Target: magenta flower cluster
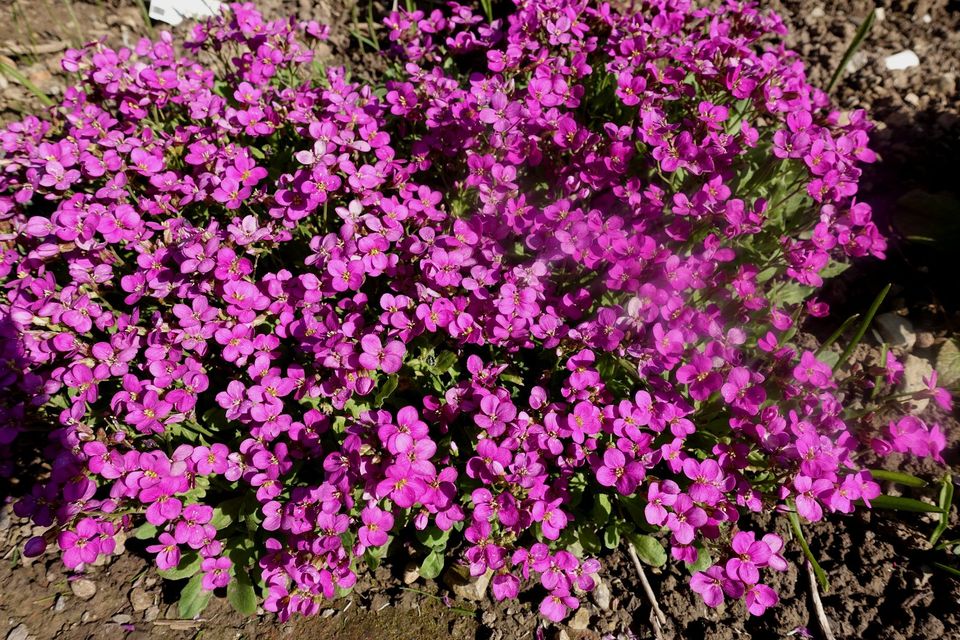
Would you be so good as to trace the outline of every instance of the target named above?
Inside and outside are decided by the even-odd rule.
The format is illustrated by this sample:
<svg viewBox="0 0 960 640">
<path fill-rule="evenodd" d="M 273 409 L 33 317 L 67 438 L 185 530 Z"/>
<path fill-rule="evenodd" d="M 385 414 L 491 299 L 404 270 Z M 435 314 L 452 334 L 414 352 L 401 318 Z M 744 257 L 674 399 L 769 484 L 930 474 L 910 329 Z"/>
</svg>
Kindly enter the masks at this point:
<svg viewBox="0 0 960 640">
<path fill-rule="evenodd" d="M 733 597 L 757 615 L 778 601 L 762 573 L 786 568 L 781 537 L 739 528 L 741 512 L 794 509 L 809 521 L 871 501 L 880 489 L 854 455 L 865 448 L 938 456 L 945 444 L 937 427 L 906 417 L 870 440 L 846 421 L 832 364 L 790 342 L 803 318 L 828 312 L 811 294 L 832 268 L 851 258 L 883 255 L 885 244 L 856 193 L 861 163 L 871 162 L 866 114 L 831 112 L 826 94 L 808 85 L 799 59 L 769 37 L 786 33 L 778 18 L 742 1 L 700 8 L 685 0 L 646 0 L 630 13 L 582 0 L 518 0 L 508 16 L 491 21 L 456 1 L 430 13 L 394 11 L 385 22 L 396 67 L 382 88 L 353 83 L 341 67 L 322 68 L 310 49 L 328 30 L 311 22 L 267 21 L 250 5 L 231 5 L 224 15 L 197 26 L 182 55 L 169 34 L 117 52 L 98 42 L 67 53 L 62 65 L 78 79 L 46 117 L 28 117 L 0 132 L 0 276 L 3 282 L 0 373 L 0 465 L 9 477 L 18 451 L 45 435 L 49 477 L 18 502 L 15 510 L 56 533 L 66 566 L 78 570 L 114 550 L 116 535 L 136 528 L 160 569 L 196 576 L 205 592 L 240 582 L 257 587 L 267 611 L 316 614 L 324 600 L 352 587 L 364 561 L 376 561 L 391 546 L 423 544 L 477 576 L 490 572 L 493 597 L 509 599 L 536 582 L 544 617 L 561 621 L 596 583 L 596 540 L 661 533 L 675 559 L 692 565 L 709 552 L 714 562 L 694 573 L 690 584 L 711 607 Z M 598 520 L 595 499 L 611 506 Z"/>
</svg>

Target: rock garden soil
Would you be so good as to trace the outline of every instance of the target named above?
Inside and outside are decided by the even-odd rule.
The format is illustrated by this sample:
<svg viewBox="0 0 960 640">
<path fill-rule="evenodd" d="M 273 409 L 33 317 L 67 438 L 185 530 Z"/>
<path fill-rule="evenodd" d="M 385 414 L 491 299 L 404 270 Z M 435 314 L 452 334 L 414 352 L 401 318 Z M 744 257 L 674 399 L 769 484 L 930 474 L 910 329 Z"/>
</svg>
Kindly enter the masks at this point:
<svg viewBox="0 0 960 640">
<path fill-rule="evenodd" d="M 331 640 L 547 639 L 654 638 L 649 606 L 629 557 L 617 551 L 602 558 L 604 582 L 568 624 L 544 626 L 536 611 L 536 589 L 517 602 L 496 603 L 477 585 L 457 586 L 421 579 L 404 564 L 387 564 L 362 576 L 353 594 L 332 602 L 318 617 L 279 622 L 270 613 L 243 619 L 221 598 L 215 598 L 201 620 L 180 620 L 175 607 L 179 584 L 164 584 L 142 554 L 137 540 L 127 540 L 127 551 L 80 576 L 70 575 L 52 554 L 31 561 L 20 557 L 17 548 L 33 533 L 30 525 L 15 518 L 8 504 L 0 506 L 0 640 L 155 638 L 185 639 L 296 638 Z M 861 197 L 871 203 L 892 241 L 888 261 L 859 264 L 831 283 L 824 295 L 835 311 L 830 322 L 863 310 L 886 283 L 894 285 L 883 309 L 908 321 L 916 338 L 911 355 L 933 363 L 944 343 L 960 331 L 960 269 L 955 258 L 960 241 L 960 121 L 957 88 L 960 77 L 960 2 L 953 0 L 883 0 L 871 33 L 847 66 L 834 95 L 843 110 L 865 108 L 878 124 L 872 143 L 883 159 L 866 174 Z M 932 565 L 945 558 L 927 549 L 926 540 L 936 522 L 929 516 L 886 512 L 832 518 L 806 528 L 810 545 L 829 576 L 831 590 L 821 595 L 824 609 L 837 639 L 960 639 L 960 581 Z M 59 70 L 59 55 L 74 43 L 104 37 L 113 45 L 131 44 L 150 31 L 137 0 L 0 0 L 0 60 L 16 68 L 41 90 L 55 98 L 67 81 Z M 826 637 L 815 616 L 808 577 L 795 553 L 790 571 L 772 576 L 784 603 L 761 618 L 750 618 L 739 603 L 709 610 L 686 586 L 684 569 L 646 570 L 668 621 L 662 637 L 704 639 Z M 824 87 L 873 2 L 866 0 L 776 0 L 768 3 L 783 15 L 792 32 L 789 44 L 804 57 L 813 78 Z M 257 4 L 270 16 L 293 14 L 331 24 L 333 37 L 322 55 L 349 67 L 356 78 L 373 78 L 383 61 L 349 35 L 349 30 L 367 31 L 366 8 L 351 0 L 263 0 Z M 41 107 L 33 95 L 14 79 L 0 76 L 0 123 Z M 925 417 L 936 418 L 947 431 L 950 447 L 945 455 L 954 475 L 960 478 L 960 422 L 929 407 Z M 877 464 L 934 477 L 944 473 L 941 467 L 888 458 Z M 907 49 L 916 53 L 921 64 L 905 70 L 888 71 L 883 59 Z M 813 336 L 830 332 L 830 323 L 807 328 Z M 960 532 L 955 511 L 948 536 Z M 859 357 L 869 358 L 873 347 L 863 346 Z M 770 526 L 763 515 L 754 520 L 757 527 Z"/>
</svg>

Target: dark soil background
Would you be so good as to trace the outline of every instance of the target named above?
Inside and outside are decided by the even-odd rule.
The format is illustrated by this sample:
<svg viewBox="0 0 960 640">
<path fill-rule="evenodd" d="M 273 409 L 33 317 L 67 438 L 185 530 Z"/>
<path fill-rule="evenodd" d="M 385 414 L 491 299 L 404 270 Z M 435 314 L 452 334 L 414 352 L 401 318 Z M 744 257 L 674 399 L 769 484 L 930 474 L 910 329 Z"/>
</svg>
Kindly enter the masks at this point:
<svg viewBox="0 0 960 640">
<path fill-rule="evenodd" d="M 790 43 L 806 60 L 811 78 L 824 87 L 864 17 L 877 5 L 877 22 L 833 93 L 842 110 L 865 109 L 878 124 L 872 141 L 882 160 L 866 172 L 860 198 L 871 203 L 891 243 L 888 260 L 859 263 L 829 285 L 825 295 L 834 312 L 829 320 L 808 329 L 815 335 L 829 332 L 845 317 L 864 310 L 887 282 L 894 286 L 881 311 L 896 314 L 916 339 L 899 354 L 919 367 L 935 362 L 942 345 L 960 331 L 960 271 L 956 258 L 960 237 L 960 127 L 957 90 L 960 73 L 960 3 L 956 0 L 838 0 L 775 0 L 767 4 L 782 14 L 792 31 Z M 543 626 L 531 596 L 511 603 L 495 603 L 479 585 L 456 586 L 420 579 L 413 566 L 389 565 L 363 576 L 352 595 L 333 602 L 318 617 L 281 623 L 268 613 L 244 620 L 221 598 L 215 598 L 201 620 L 179 620 L 175 605 L 179 585 L 164 585 L 142 554 L 139 541 L 127 540 L 127 551 L 79 576 L 68 574 L 53 553 L 32 561 L 16 551 L 34 529 L 12 516 L 10 505 L 0 505 L 0 639 L 182 638 L 186 639 L 293 638 L 353 640 L 536 639 L 654 638 L 649 607 L 632 564 L 623 553 L 603 557 L 605 581 L 567 624 Z M 831 590 L 821 597 L 836 638 L 960 640 L 960 582 L 932 564 L 951 560 L 926 545 L 936 519 L 916 514 L 879 512 L 833 518 L 806 529 L 810 544 L 830 578 Z M 103 36 L 113 45 L 131 44 L 150 31 L 138 0 L 0 0 L 0 60 L 16 69 L 54 98 L 65 86 L 58 59 L 66 47 Z M 790 572 L 773 576 L 784 603 L 761 618 L 749 618 L 741 603 L 708 610 L 686 587 L 683 569 L 646 570 L 668 620 L 663 638 L 825 638 L 814 615 L 807 576 L 796 553 Z M 367 5 L 353 0 L 263 0 L 257 3 L 270 17 L 293 14 L 332 25 L 332 39 L 321 54 L 364 79 L 383 67 L 380 59 L 348 34 L 351 29 L 367 35 Z M 36 98 L 15 80 L 0 76 L 0 123 L 40 108 Z M 945 456 L 955 476 L 960 477 L 960 423 L 928 406 L 924 417 L 937 420 L 947 431 L 951 445 Z M 885 69 L 884 57 L 909 49 L 919 56 L 920 65 L 899 72 Z M 938 465 L 913 463 L 903 468 L 933 478 L 944 474 Z M 954 511 L 946 538 L 960 538 L 960 524 Z M 903 462 L 891 457 L 883 463 L 894 470 Z M 868 359 L 876 350 L 867 345 L 858 354 Z M 916 491 L 911 496 L 930 499 L 932 491 Z M 758 517 L 755 527 L 770 526 Z M 386 7 L 374 4 L 375 15 Z"/>
</svg>

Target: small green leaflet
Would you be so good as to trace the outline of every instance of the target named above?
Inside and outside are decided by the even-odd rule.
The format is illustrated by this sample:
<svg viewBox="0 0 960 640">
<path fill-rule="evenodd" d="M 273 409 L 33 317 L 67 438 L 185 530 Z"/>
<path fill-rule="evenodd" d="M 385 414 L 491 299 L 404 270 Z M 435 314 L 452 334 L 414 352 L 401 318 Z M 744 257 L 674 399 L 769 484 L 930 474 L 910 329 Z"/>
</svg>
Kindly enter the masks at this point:
<svg viewBox="0 0 960 640">
<path fill-rule="evenodd" d="M 203 575 L 198 573 L 192 577 L 184 587 L 181 594 L 178 604 L 178 611 L 181 618 L 186 619 L 193 619 L 205 609 L 209 602 L 213 592 L 202 590 L 202 581 Z"/>
<path fill-rule="evenodd" d="M 421 577 L 432 580 L 438 577 L 443 570 L 444 562 L 444 558 L 442 553 L 437 551 L 433 551 L 424 559 L 419 572 Z"/>
<path fill-rule="evenodd" d="M 235 610 L 240 614 L 249 616 L 256 613 L 257 605 L 257 596 L 253 585 L 250 580 L 248 573 L 244 570 L 240 570 L 228 585 L 227 590 L 227 599 Z"/>
<path fill-rule="evenodd" d="M 634 546 L 639 559 L 650 566 L 657 567 L 663 566 L 667 560 L 667 554 L 662 544 L 655 538 L 649 535 L 637 534 L 630 534 L 629 539 Z"/>
</svg>

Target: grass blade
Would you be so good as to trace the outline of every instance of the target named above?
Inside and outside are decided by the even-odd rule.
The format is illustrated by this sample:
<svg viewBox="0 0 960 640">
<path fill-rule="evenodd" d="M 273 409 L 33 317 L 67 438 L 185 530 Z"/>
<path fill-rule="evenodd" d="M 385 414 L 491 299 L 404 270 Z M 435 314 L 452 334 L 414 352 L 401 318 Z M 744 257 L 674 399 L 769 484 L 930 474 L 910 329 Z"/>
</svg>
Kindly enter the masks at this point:
<svg viewBox="0 0 960 640">
<path fill-rule="evenodd" d="M 957 577 L 960 577 L 960 570 L 945 564 L 937 562 L 934 562 L 933 565 L 934 566 L 951 574 Z"/>
<path fill-rule="evenodd" d="M 788 515 L 793 531 L 806 557 L 810 563 L 819 584 L 825 593 L 830 591 L 829 583 L 825 572 L 814 557 L 801 529 L 799 518 L 795 511 L 789 511 Z"/>
<path fill-rule="evenodd" d="M 933 532 L 929 541 L 930 546 L 933 547 L 947 529 L 949 522 L 949 517 L 954 495 L 954 489 L 952 476 L 948 473 L 943 479 L 939 499 L 939 505 L 941 509 L 940 520 L 937 526 Z"/>
<path fill-rule="evenodd" d="M 850 60 L 865 40 L 876 19 L 876 9 L 874 8 L 869 13 L 859 27 L 851 43 L 845 52 L 839 64 L 835 70 L 826 88 L 827 93 L 831 92 L 842 76 L 844 71 Z"/>
<path fill-rule="evenodd" d="M 928 483 L 922 479 L 907 473 L 883 470 L 869 469 L 870 474 L 875 480 L 890 481 L 907 486 L 918 488 L 926 487 Z"/>
<path fill-rule="evenodd" d="M 837 362 L 838 368 L 845 364 L 856 347 L 861 341 L 884 299 L 890 291 L 892 285 L 888 283 L 876 298 L 871 305 L 859 327 L 853 339 L 848 345 L 841 355 Z"/>
<path fill-rule="evenodd" d="M 381 47 L 376 29 L 376 21 L 374 20 L 373 9 L 373 4 L 372 2 L 367 5 L 367 22 L 369 37 L 373 41 L 376 51 L 381 51 Z"/>
<path fill-rule="evenodd" d="M 8 64 L 4 62 L 0 61 L 0 72 L 21 84 L 29 91 L 44 105 L 48 107 L 54 106 L 54 101 L 41 90 L 19 71 Z"/>
<path fill-rule="evenodd" d="M 871 508 L 920 513 L 942 513 L 943 511 L 939 506 L 930 504 L 919 500 L 898 496 L 881 495 L 870 500 Z M 857 501 L 859 505 L 861 501 Z"/>
<path fill-rule="evenodd" d="M 818 349 L 815 355 L 819 356 L 819 355 L 827 350 L 832 344 L 838 340 L 843 333 L 860 317 L 860 314 L 854 314 L 841 324 L 841 326 L 832 334 L 827 339 Z"/>
</svg>

